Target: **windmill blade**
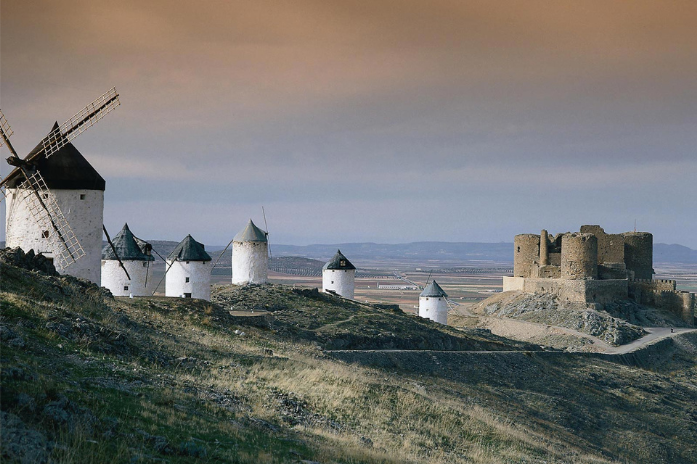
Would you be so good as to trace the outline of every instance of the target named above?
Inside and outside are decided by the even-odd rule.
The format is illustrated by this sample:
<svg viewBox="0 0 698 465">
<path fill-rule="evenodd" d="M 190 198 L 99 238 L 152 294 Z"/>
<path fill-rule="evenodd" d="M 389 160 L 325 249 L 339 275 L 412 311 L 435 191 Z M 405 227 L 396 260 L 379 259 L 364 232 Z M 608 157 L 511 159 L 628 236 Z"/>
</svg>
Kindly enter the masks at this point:
<svg viewBox="0 0 698 465">
<path fill-rule="evenodd" d="M 121 268 L 122 268 L 126 275 L 129 281 L 131 281 L 130 275 L 129 274 L 121 260 L 117 252 L 115 247 L 112 242 L 110 236 L 107 231 L 105 226 L 103 224 L 103 231 L 112 250 Z M 146 276 L 147 278 L 147 273 Z"/>
<path fill-rule="evenodd" d="M 212 267 L 212 269 L 216 267 L 222 257 L 228 249 L 234 240 L 234 237 L 228 244 L 226 247 L 221 253 Z"/>
<path fill-rule="evenodd" d="M 9 125 L 8 121 L 0 109 L 0 132 L 2 135 L 2 139 L 0 142 L 0 148 L 3 144 L 9 144 L 9 138 L 13 133 L 13 131 Z"/>
<path fill-rule="evenodd" d="M 165 272 L 159 283 L 155 287 L 151 295 L 154 296 L 157 290 L 165 279 L 166 277 L 166 275 L 169 271 L 171 267 L 172 267 L 176 260 L 172 260 L 172 261 L 165 271 Z"/>
<path fill-rule="evenodd" d="M 114 86 L 111 89 L 89 104 L 71 118 L 65 122 L 58 128 L 50 133 L 42 142 L 46 159 L 65 145 L 90 127 L 95 124 L 107 114 L 120 105 L 119 96 Z"/>
<path fill-rule="evenodd" d="M 16 152 L 9 139 L 9 137 L 14 133 L 1 110 L 0 113 L 0 147 L 6 145 L 11 153 L 11 157 L 7 159 L 8 163 L 12 165 L 17 165 L 19 160 L 20 160 Z M 4 179 L 0 186 L 4 187 L 5 181 Z"/>
<path fill-rule="evenodd" d="M 19 194 L 18 201 L 26 201 L 28 210 L 43 230 L 48 231 L 53 247 L 54 258 L 61 268 L 65 268 L 84 256 L 85 252 L 60 209 L 55 198 L 49 191 L 43 178 L 38 171 L 32 174 L 24 170 L 26 179 L 18 187 L 17 191 Z"/>
<path fill-rule="evenodd" d="M 265 214 L 264 208 L 262 205 L 263 216 L 265 224 L 265 230 L 267 237 L 267 245 L 270 259 L 271 257 L 272 259 L 271 247 L 268 238 L 269 231 L 268 230 L 267 222 Z"/>
</svg>

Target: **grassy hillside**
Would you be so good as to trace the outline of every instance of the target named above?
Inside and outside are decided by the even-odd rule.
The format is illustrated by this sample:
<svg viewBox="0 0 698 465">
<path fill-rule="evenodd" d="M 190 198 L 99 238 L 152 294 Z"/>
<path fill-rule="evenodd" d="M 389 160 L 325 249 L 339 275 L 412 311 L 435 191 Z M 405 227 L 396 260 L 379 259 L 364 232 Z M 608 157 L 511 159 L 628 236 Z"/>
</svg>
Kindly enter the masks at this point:
<svg viewBox="0 0 698 465">
<path fill-rule="evenodd" d="M 214 302 L 164 298 L 114 299 L 105 290 L 81 280 L 31 271 L 36 262 L 25 261 L 26 270 L 0 260 L 0 301 L 2 461 L 65 462 L 525 462 L 696 462 L 695 337 L 684 336 L 665 342 L 646 355 L 612 359 L 539 350 L 477 330 L 459 331 L 389 309 L 362 305 L 308 291 L 279 286 L 215 287 Z M 371 350 L 405 348 L 412 345 L 440 351 L 375 352 Z"/>
</svg>

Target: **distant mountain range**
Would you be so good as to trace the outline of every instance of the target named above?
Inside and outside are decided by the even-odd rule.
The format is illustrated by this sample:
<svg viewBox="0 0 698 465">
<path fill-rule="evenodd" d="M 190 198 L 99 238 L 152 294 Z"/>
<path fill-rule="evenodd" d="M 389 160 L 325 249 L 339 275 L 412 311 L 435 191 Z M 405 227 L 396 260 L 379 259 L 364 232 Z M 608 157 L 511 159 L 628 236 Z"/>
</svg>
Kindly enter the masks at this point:
<svg viewBox="0 0 698 465">
<path fill-rule="evenodd" d="M 513 262 L 513 243 L 441 242 L 414 242 L 402 244 L 355 243 L 327 244 L 317 244 L 302 246 L 277 244 L 271 243 L 272 255 L 279 257 L 294 256 L 326 261 L 330 259 L 339 248 L 350 260 L 362 259 L 426 261 L 430 260 L 447 261 L 480 261 Z M 668 263 L 697 264 L 697 251 L 681 245 L 657 243 L 654 246 L 654 255 L 653 259 L 655 263 Z M 153 248 L 165 258 L 179 242 L 152 240 Z M 206 249 L 215 261 L 225 246 L 207 246 Z M 230 257 L 223 256 L 221 265 L 230 261 Z M 4 247 L 4 242 L 0 242 L 0 248 Z M 225 255 L 229 255 L 229 249 Z"/>
</svg>

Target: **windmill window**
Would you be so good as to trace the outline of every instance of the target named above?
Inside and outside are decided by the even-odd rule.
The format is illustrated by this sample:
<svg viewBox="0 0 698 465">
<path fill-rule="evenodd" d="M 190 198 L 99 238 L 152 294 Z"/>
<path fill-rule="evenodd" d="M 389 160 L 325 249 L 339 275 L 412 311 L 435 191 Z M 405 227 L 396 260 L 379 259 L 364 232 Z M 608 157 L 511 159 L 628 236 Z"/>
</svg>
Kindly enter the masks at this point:
<svg viewBox="0 0 698 465">
<path fill-rule="evenodd" d="M 185 280 L 186 283 L 189 283 L 190 282 L 190 278 L 188 277 L 186 277 Z"/>
<path fill-rule="evenodd" d="M 79 200 L 85 200 L 86 196 L 85 194 L 80 194 L 79 198 L 81 199 Z"/>
<path fill-rule="evenodd" d="M 186 264 L 189 264 L 191 262 L 187 261 L 186 260 Z"/>
<path fill-rule="evenodd" d="M 143 267 L 146 267 L 147 266 L 147 262 L 143 262 Z"/>
<path fill-rule="evenodd" d="M 331 284 L 334 284 L 334 281 L 331 281 Z"/>
<path fill-rule="evenodd" d="M 48 232 L 50 231 L 46 230 L 42 232 L 42 238 L 49 238 L 50 233 Z"/>
<path fill-rule="evenodd" d="M 344 267 L 345 265 L 346 267 L 346 261 L 342 260 L 340 262 L 340 266 Z"/>
<path fill-rule="evenodd" d="M 129 290 L 129 286 L 127 285 L 124 286 L 124 291 L 128 291 Z"/>
</svg>

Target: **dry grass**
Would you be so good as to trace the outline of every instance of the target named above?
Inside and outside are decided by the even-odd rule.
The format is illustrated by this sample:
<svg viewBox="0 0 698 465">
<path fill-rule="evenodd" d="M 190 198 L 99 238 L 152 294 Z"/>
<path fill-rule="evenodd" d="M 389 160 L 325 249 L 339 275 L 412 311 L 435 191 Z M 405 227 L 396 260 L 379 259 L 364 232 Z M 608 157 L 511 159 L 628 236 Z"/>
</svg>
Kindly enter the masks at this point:
<svg viewBox="0 0 698 465">
<path fill-rule="evenodd" d="M 63 393 L 90 409 L 99 418 L 119 418 L 120 426 L 112 439 L 59 430 L 53 440 L 62 445 L 50 459 L 59 462 L 120 462 L 135 461 L 286 462 L 305 460 L 350 463 L 407 463 L 586 462 L 631 461 L 670 458 L 640 444 L 655 432 L 644 434 L 644 423 L 683 426 L 682 422 L 670 423 L 660 407 L 691 390 L 644 369 L 630 368 L 599 360 L 558 366 L 538 360 L 520 367 L 500 356 L 501 371 L 470 370 L 480 378 L 462 379 L 349 364 L 328 357 L 314 342 L 280 337 L 271 330 L 234 326 L 215 305 L 176 299 L 120 299 L 106 303 L 96 295 L 87 296 L 84 313 L 114 334 L 122 330 L 128 337 L 131 353 L 103 353 L 88 343 L 66 339 L 45 327 L 45 321 L 56 316 L 73 321 L 81 308 L 80 299 L 45 299 L 38 294 L 0 293 L 3 321 L 22 333 L 29 344 L 21 350 L 3 346 L 3 360 L 25 364 L 38 373 L 37 381 L 3 381 L 3 409 L 21 391 L 38 399 Z M 593 416 L 606 415 L 613 435 L 627 424 L 627 434 L 617 434 L 618 449 L 610 454 L 611 443 L 595 444 Z M 183 456 L 177 447 L 193 438 L 205 445 L 206 457 Z M 158 452 L 138 431 L 165 437 L 174 452 Z M 17 409 L 26 421 L 42 425 L 40 414 Z M 665 385 L 669 394 L 652 401 L 649 391 Z M 618 383 L 617 391 L 607 387 L 608 380 Z M 577 417 L 592 424 L 575 426 Z M 19 323 L 36 321 L 33 330 Z M 95 379 L 104 380 L 106 386 L 91 384 Z M 589 381 L 591 377 L 601 378 L 602 384 Z M 310 319 L 314 308 L 302 317 Z"/>
</svg>

